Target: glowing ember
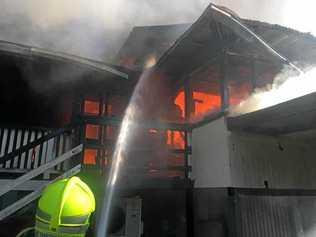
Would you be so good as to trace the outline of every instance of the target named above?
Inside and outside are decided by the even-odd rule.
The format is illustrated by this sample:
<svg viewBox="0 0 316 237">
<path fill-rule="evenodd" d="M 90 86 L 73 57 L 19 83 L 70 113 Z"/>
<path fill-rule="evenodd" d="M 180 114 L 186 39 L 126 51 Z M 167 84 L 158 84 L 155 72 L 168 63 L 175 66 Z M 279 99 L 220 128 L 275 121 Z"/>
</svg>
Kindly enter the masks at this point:
<svg viewBox="0 0 316 237">
<path fill-rule="evenodd" d="M 258 90 L 253 94 L 246 100 L 242 102 L 238 105 L 234 107 L 230 108 L 230 116 L 236 116 L 242 114 L 248 113 L 269 107 L 299 97 L 312 93 L 316 91 L 316 68 L 313 69 L 301 75 L 288 78 L 285 82 L 280 85 L 280 80 L 289 73 L 285 72 L 281 73 L 274 81 L 274 83 L 270 86 L 271 90 Z"/>
</svg>

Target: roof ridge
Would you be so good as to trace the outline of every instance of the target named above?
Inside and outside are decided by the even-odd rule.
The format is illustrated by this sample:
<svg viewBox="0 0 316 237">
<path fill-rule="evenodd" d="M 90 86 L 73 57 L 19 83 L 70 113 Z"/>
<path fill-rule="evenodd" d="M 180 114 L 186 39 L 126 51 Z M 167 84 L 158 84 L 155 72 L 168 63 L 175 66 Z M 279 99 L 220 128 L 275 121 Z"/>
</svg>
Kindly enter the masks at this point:
<svg viewBox="0 0 316 237">
<path fill-rule="evenodd" d="M 302 32 L 298 30 L 285 26 L 279 24 L 275 24 L 262 21 L 259 20 L 245 19 L 242 18 L 242 21 L 248 25 L 248 26 L 255 27 L 255 26 L 268 28 L 271 29 L 278 30 L 283 32 L 295 34 L 300 35 L 305 37 L 309 37 L 314 40 L 316 40 L 316 37 L 312 34 L 309 32 Z"/>
</svg>

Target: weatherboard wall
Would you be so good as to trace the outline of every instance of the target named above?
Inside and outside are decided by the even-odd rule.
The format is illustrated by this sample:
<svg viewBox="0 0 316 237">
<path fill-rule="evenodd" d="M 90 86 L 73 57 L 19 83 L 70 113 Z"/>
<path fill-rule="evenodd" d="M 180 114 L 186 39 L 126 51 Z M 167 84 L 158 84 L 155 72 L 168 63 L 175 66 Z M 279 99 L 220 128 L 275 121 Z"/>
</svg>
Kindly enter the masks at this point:
<svg viewBox="0 0 316 237">
<path fill-rule="evenodd" d="M 312 189 L 316 188 L 316 146 L 312 139 L 307 140 L 284 137 L 275 137 L 252 134 L 240 133 L 232 133 L 227 130 L 223 117 L 202 127 L 193 130 L 192 137 L 193 154 L 192 155 L 192 179 L 195 179 L 195 188 L 220 187 L 236 187 L 259 188 L 265 187 L 266 185 L 270 188 L 293 189 Z"/>
</svg>

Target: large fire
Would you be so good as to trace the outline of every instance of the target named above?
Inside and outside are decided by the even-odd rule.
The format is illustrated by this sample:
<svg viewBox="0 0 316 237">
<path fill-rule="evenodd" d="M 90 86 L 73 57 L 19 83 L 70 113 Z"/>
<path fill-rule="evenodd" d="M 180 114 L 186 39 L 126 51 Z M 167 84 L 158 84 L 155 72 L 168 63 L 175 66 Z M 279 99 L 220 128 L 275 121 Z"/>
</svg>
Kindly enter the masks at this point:
<svg viewBox="0 0 316 237">
<path fill-rule="evenodd" d="M 204 116 L 204 115 L 209 113 L 210 111 L 219 110 L 221 106 L 221 99 L 220 95 L 216 95 L 214 94 L 197 91 L 192 92 L 193 98 L 193 107 L 190 116 L 190 120 L 196 120 L 196 118 L 199 118 Z M 181 113 L 183 118 L 185 117 L 185 94 L 183 90 L 181 90 L 176 97 L 174 103 L 181 109 Z"/>
<path fill-rule="evenodd" d="M 192 92 L 192 101 L 190 107 L 190 116 L 187 121 L 195 120 L 200 118 L 212 111 L 221 109 L 221 95 L 216 94 L 216 90 L 207 90 L 200 84 L 198 84 L 199 87 Z M 149 129 L 146 134 L 139 133 L 139 136 L 135 135 L 134 140 L 139 137 L 138 144 L 143 144 L 145 140 L 148 142 L 152 140 L 153 143 L 162 142 L 162 144 L 167 150 L 172 149 L 185 149 L 185 134 L 184 132 L 168 130 L 164 132 L 154 129 Z M 165 115 L 172 120 L 177 120 L 180 122 L 185 120 L 185 93 L 183 88 L 178 91 L 178 92 L 172 103 L 175 106 L 169 110 L 173 112 Z M 101 116 L 103 112 L 100 112 L 100 106 L 99 102 L 86 100 L 84 104 L 84 113 L 87 115 L 96 115 Z M 100 139 L 101 126 L 88 124 L 86 127 L 86 138 L 96 140 Z M 184 161 L 183 156 L 180 156 L 175 159 L 171 159 L 171 154 L 160 154 L 161 157 L 157 161 L 164 163 L 169 166 L 176 166 Z M 118 104 L 119 99 L 112 98 L 107 107 L 107 115 L 117 115 L 121 113 L 121 111 L 115 111 L 122 107 L 119 102 Z M 84 156 L 84 164 L 96 164 L 97 150 L 92 150 L 86 149 Z M 106 139 L 115 139 L 114 128 L 110 126 L 106 126 Z M 157 174 L 158 170 L 153 173 Z M 168 95 L 166 92 L 166 99 Z"/>
<path fill-rule="evenodd" d="M 211 111 L 218 110 L 220 109 L 221 105 L 221 97 L 218 95 L 214 95 L 201 92 L 193 92 L 194 108 L 194 117 L 198 117 L 202 116 Z"/>
</svg>

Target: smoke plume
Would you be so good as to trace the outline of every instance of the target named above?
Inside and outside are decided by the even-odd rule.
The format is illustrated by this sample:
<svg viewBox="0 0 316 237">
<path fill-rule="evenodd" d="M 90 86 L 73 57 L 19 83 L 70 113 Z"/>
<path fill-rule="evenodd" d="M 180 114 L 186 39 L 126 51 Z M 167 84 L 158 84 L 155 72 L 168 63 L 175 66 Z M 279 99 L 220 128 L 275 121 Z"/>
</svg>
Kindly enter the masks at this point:
<svg viewBox="0 0 316 237">
<path fill-rule="evenodd" d="M 0 0 L 0 39 L 49 49 L 78 55 L 95 59 L 108 61 L 113 58 L 133 27 L 137 25 L 153 25 L 183 23 L 190 23 L 197 19 L 210 2 L 209 0 L 110 0 L 66 0 L 30 0 L 26 1 L 12 0 Z M 295 1 L 287 0 L 267 0 L 263 1 L 241 0 L 213 0 L 215 4 L 227 6 L 244 18 L 254 19 L 283 25 L 303 31 L 316 32 L 313 25 L 308 23 L 316 21 L 313 11 L 315 5 L 314 1 L 302 0 L 299 5 Z"/>
<path fill-rule="evenodd" d="M 273 84 L 268 86 L 264 89 L 260 89 L 254 92 L 249 98 L 242 102 L 238 105 L 234 107 L 230 108 L 230 115 L 235 116 L 252 112 L 262 109 L 294 99 L 311 93 L 316 92 L 316 67 L 303 74 L 294 76 L 293 77 L 293 72 L 285 69 L 275 78 Z"/>
</svg>

